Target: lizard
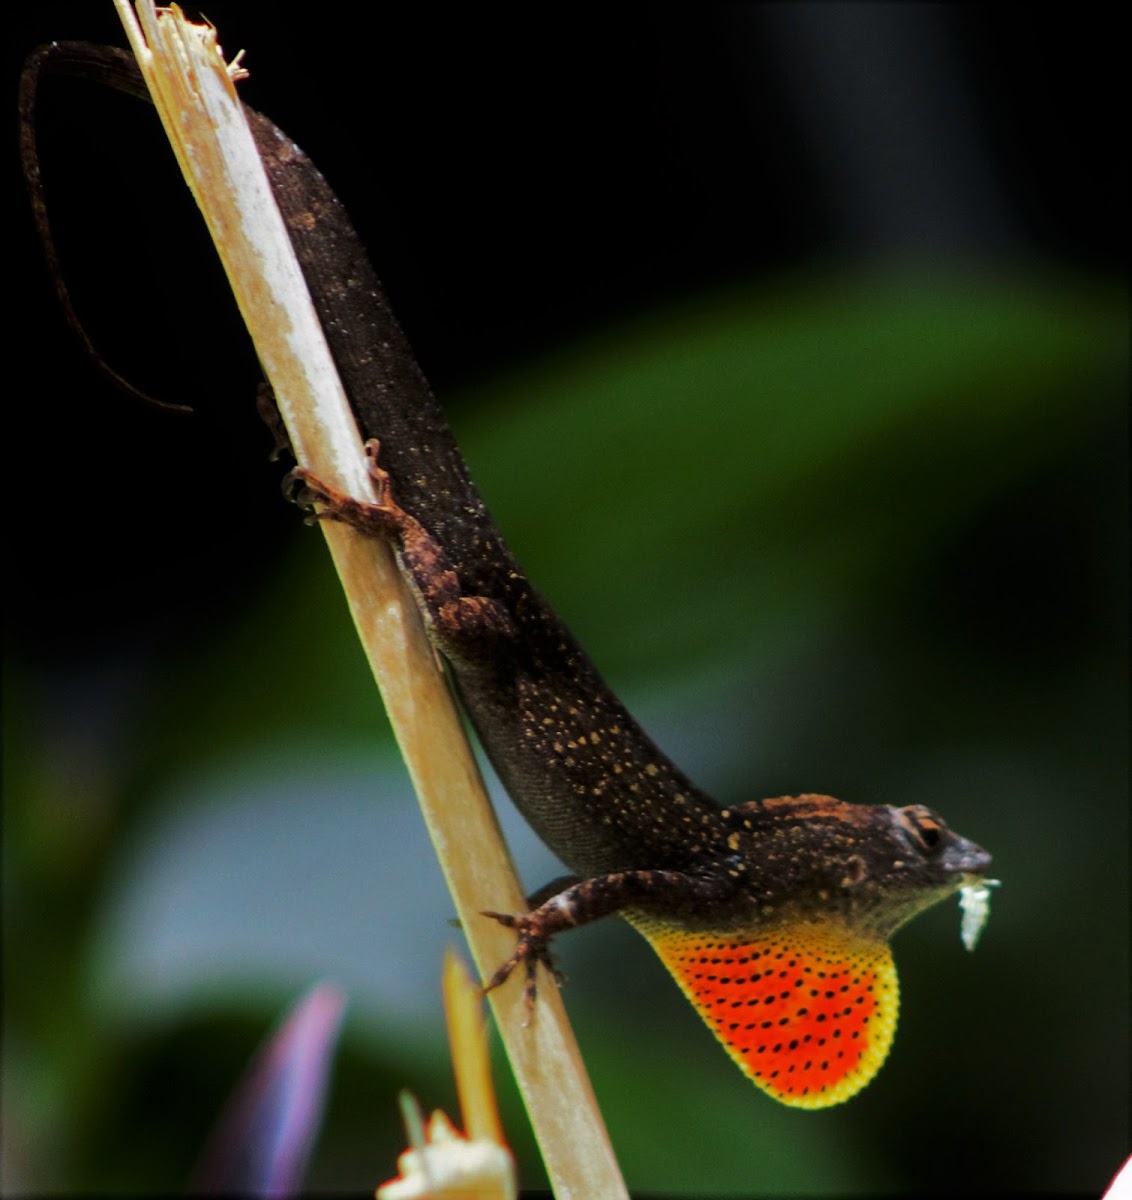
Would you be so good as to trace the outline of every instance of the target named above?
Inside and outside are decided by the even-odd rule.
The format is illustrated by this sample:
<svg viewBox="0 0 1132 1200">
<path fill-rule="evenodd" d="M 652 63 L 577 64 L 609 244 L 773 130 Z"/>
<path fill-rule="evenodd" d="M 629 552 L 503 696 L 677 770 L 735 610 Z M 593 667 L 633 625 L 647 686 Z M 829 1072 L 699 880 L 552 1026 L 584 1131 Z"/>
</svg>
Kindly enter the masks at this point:
<svg viewBox="0 0 1132 1200">
<path fill-rule="evenodd" d="M 526 914 L 486 913 L 516 931 L 516 949 L 485 984 L 493 989 L 521 968 L 530 1005 L 534 1005 L 538 965 L 551 967 L 550 944 L 563 931 L 618 913 L 643 934 L 732 1058 L 758 1088 L 787 1105 L 815 1110 L 846 1101 L 869 1083 L 886 1058 L 896 1027 L 899 988 L 889 940 L 912 917 L 960 890 L 980 890 L 992 859 L 984 849 L 956 833 L 929 807 L 852 803 L 814 794 L 757 799 L 722 807 L 692 782 L 660 749 L 620 702 L 553 608 L 530 583 L 497 529 L 468 471 L 444 414 L 418 365 L 343 205 L 304 152 L 264 115 L 244 109 L 369 455 L 374 497 L 345 496 L 299 468 L 289 476 L 286 489 L 318 518 L 342 521 L 391 544 L 435 647 L 448 665 L 458 695 L 491 762 L 519 810 L 573 874 L 540 890 Z M 77 326 L 54 256 L 31 131 L 38 73 L 72 68 L 145 100 L 145 88 L 129 55 L 113 48 L 57 43 L 32 56 L 22 86 L 24 159 L 39 227 L 68 319 Z"/>
<path fill-rule="evenodd" d="M 719 806 L 663 753 L 617 698 L 560 617 L 526 577 L 489 514 L 440 408 L 393 314 L 344 207 L 304 153 L 270 123 L 248 116 L 366 446 L 376 497 L 363 499 L 343 494 L 299 468 L 289 478 L 287 488 L 316 518 L 341 521 L 390 544 L 484 750 L 519 811 L 573 874 L 539 890 L 529 913 L 485 913 L 516 931 L 516 948 L 485 985 L 495 988 L 521 967 L 533 1004 L 537 966 L 550 963 L 549 946 L 558 933 L 618 913 L 643 934 L 735 1062 L 758 1087 L 787 1106 L 818 1110 L 848 1099 L 869 1083 L 886 1057 L 895 1032 L 899 988 L 889 943 L 893 933 L 918 913 L 984 878 L 991 856 L 924 806 L 868 805 L 808 793 Z"/>
</svg>

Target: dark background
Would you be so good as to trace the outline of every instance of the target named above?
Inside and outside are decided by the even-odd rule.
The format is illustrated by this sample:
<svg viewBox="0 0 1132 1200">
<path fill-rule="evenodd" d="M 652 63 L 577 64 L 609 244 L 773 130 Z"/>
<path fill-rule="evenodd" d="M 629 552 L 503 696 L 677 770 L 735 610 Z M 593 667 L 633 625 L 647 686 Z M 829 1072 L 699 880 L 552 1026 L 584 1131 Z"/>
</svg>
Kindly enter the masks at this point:
<svg viewBox="0 0 1132 1200">
<path fill-rule="evenodd" d="M 207 9 L 229 53 L 246 44 L 252 75 L 240 90 L 313 156 L 351 210 L 425 370 L 452 415 L 504 530 L 603 666 L 724 799 L 815 789 L 863 800 L 930 803 L 996 854 L 1005 883 L 979 954 L 960 957 L 952 912 L 901 936 L 905 1010 L 893 1060 L 861 1100 L 819 1117 L 771 1109 L 682 1014 L 679 999 L 627 931 L 581 933 L 568 952 L 580 1036 L 631 1187 L 678 1192 L 1098 1191 L 1128 1149 L 1126 597 L 1126 130 L 1115 24 L 1099 10 L 1068 20 L 1010 6 L 793 5 L 577 12 L 440 10 L 368 16 L 359 28 L 304 6 L 290 25 L 223 2 Z M 252 404 L 257 367 L 206 239 L 147 106 L 61 80 L 42 97 L 42 157 L 68 281 L 101 353 L 140 386 L 197 411 L 187 419 L 140 407 L 100 380 L 62 325 L 9 154 L 14 361 L 8 393 L 4 1014 L 6 1178 L 31 1189 L 177 1188 L 242 1062 L 314 965 L 276 960 L 162 990 L 119 963 L 146 959 L 142 933 L 117 950 L 110 918 L 184 779 L 226 754 L 273 763 L 299 737 L 308 757 L 362 754 L 382 739 L 318 545 L 283 503 Z M 357 989 L 313 1186 L 367 1189 L 393 1171 L 398 1086 L 451 1106 L 434 1009 L 384 1037 L 381 1003 Z M 51 37 L 124 43 L 109 5 L 61 4 L 9 21 L 11 96 L 23 53 Z M 412 922 L 412 905 L 369 879 L 360 921 Z M 382 968 L 428 986 L 440 968 L 423 958 Z M 521 1116 L 507 1093 L 507 1130 L 528 1156 Z M 674 360 L 683 374 L 681 406 L 665 406 Z M 746 386 L 747 350 L 775 371 Z M 234 860 L 271 857 L 252 832 Z"/>
</svg>

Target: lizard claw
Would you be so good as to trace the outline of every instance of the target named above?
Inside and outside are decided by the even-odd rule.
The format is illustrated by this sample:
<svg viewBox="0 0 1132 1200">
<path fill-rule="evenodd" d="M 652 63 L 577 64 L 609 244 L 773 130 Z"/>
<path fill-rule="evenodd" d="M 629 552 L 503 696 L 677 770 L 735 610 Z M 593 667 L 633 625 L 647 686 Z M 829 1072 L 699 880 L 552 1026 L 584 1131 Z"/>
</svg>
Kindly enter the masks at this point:
<svg viewBox="0 0 1132 1200">
<path fill-rule="evenodd" d="M 305 524 L 313 525 L 322 520 L 338 520 L 350 523 L 350 515 L 359 505 L 349 497 L 326 484 L 306 468 L 296 466 L 283 478 L 282 487 L 284 497 L 298 507 L 303 514 Z M 316 504 L 324 505 L 320 510 Z"/>
<path fill-rule="evenodd" d="M 313 507 L 317 501 L 325 501 L 327 497 L 320 481 L 304 468 L 296 466 L 283 477 L 281 487 L 284 498 L 289 502 L 296 504 L 303 512 L 308 523 L 318 518 Z"/>
<path fill-rule="evenodd" d="M 529 1025 L 534 1015 L 537 993 L 537 969 L 540 962 L 547 969 L 559 987 L 565 982 L 565 977 L 555 964 L 549 948 L 551 937 L 539 928 L 539 922 L 530 915 L 520 916 L 486 911 L 481 914 L 496 920 L 505 926 L 518 931 L 518 940 L 515 950 L 508 959 L 503 962 L 483 988 L 485 994 L 504 983 L 521 963 L 525 970 L 524 999 L 528 1013 L 523 1025 Z"/>
<path fill-rule="evenodd" d="M 357 499 L 324 482 L 308 469 L 297 466 L 286 475 L 282 485 L 284 497 L 300 506 L 307 524 L 328 520 L 341 522 L 369 536 L 386 537 L 407 517 L 391 500 L 389 475 L 375 463 L 379 445 L 377 439 L 370 439 L 365 446 L 369 472 L 378 494 L 376 502 Z"/>
</svg>

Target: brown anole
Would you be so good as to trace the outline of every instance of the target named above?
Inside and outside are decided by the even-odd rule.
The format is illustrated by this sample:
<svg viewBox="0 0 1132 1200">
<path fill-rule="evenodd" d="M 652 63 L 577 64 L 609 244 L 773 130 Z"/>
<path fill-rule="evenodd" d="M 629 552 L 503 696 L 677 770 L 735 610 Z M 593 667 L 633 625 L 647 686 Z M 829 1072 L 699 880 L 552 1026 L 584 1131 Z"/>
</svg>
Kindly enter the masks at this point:
<svg viewBox="0 0 1132 1200">
<path fill-rule="evenodd" d="M 981 848 L 954 833 L 929 808 L 852 804 L 813 794 L 718 806 L 659 749 L 610 690 L 573 636 L 513 558 L 472 482 L 449 427 L 390 310 L 345 210 L 305 155 L 260 117 L 252 127 L 370 455 L 376 499 L 344 496 L 300 471 L 296 479 L 306 503 L 319 503 L 319 518 L 340 520 L 391 543 L 435 645 L 449 665 L 459 696 L 491 761 L 519 810 L 575 875 L 545 888 L 528 914 L 489 914 L 517 931 L 516 950 L 487 983 L 493 988 L 521 965 L 533 999 L 535 972 L 557 933 L 618 912 L 644 935 L 736 1062 L 765 1091 L 788 1105 L 817 1109 L 848 1099 L 869 1081 L 885 1058 L 895 1029 L 899 990 L 888 941 L 916 913 L 982 879 L 992 860 Z"/>
<path fill-rule="evenodd" d="M 320 518 L 344 521 L 392 544 L 435 646 L 448 662 L 459 696 L 495 769 L 521 812 L 575 875 L 543 889 L 530 913 L 486 914 L 516 930 L 517 948 L 487 983 L 493 988 L 522 966 L 532 1002 L 537 968 L 558 933 L 617 912 L 642 932 L 738 1065 L 762 1089 L 788 1105 L 818 1109 L 848 1099 L 871 1079 L 887 1054 L 897 1021 L 898 987 L 888 939 L 915 914 L 983 878 L 992 860 L 984 850 L 954 833 L 929 808 L 844 803 L 826 796 L 802 795 L 719 806 L 662 753 L 614 695 L 554 610 L 530 584 L 496 528 L 465 467 L 454 437 L 392 313 L 346 211 L 307 157 L 271 122 L 248 108 L 248 118 L 370 457 L 375 497 L 343 496 L 301 471 L 295 489 Z M 102 50 L 98 69 L 105 82 L 145 97 L 132 62 L 121 52 Z"/>
</svg>

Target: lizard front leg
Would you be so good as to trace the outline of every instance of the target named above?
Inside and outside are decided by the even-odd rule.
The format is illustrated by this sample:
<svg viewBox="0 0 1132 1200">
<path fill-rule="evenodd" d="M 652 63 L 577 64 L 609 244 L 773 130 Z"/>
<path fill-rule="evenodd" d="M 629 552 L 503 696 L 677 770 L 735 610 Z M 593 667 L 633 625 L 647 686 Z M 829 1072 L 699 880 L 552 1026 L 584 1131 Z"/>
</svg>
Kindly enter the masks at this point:
<svg viewBox="0 0 1132 1200">
<path fill-rule="evenodd" d="M 377 438 L 365 442 L 368 469 L 377 497 L 373 500 L 360 500 L 326 484 L 305 468 L 295 468 L 283 482 L 287 493 L 308 511 L 308 520 L 331 520 L 344 523 L 368 536 L 384 539 L 393 544 L 401 569 L 413 591 L 434 641 L 444 650 L 452 648 L 484 652 L 484 647 L 497 643 L 500 638 L 512 635 L 515 629 L 507 612 L 495 599 L 480 595 L 466 596 L 444 550 L 418 520 L 399 506 L 393 496 L 390 476 L 377 462 L 380 446 Z"/>
<path fill-rule="evenodd" d="M 529 1009 L 533 1008 L 537 992 L 537 966 L 542 962 L 561 983 L 561 977 L 551 958 L 550 943 L 557 934 L 626 909 L 648 908 L 650 900 L 662 900 L 666 909 L 693 912 L 701 905 L 706 907 L 732 894 L 735 888 L 735 878 L 726 870 L 715 873 L 696 874 L 664 869 L 642 869 L 609 873 L 573 883 L 522 916 L 487 911 L 483 914 L 518 932 L 516 950 L 494 973 L 483 990 L 489 991 L 501 985 L 521 963 L 526 975 L 524 995 Z"/>
</svg>

